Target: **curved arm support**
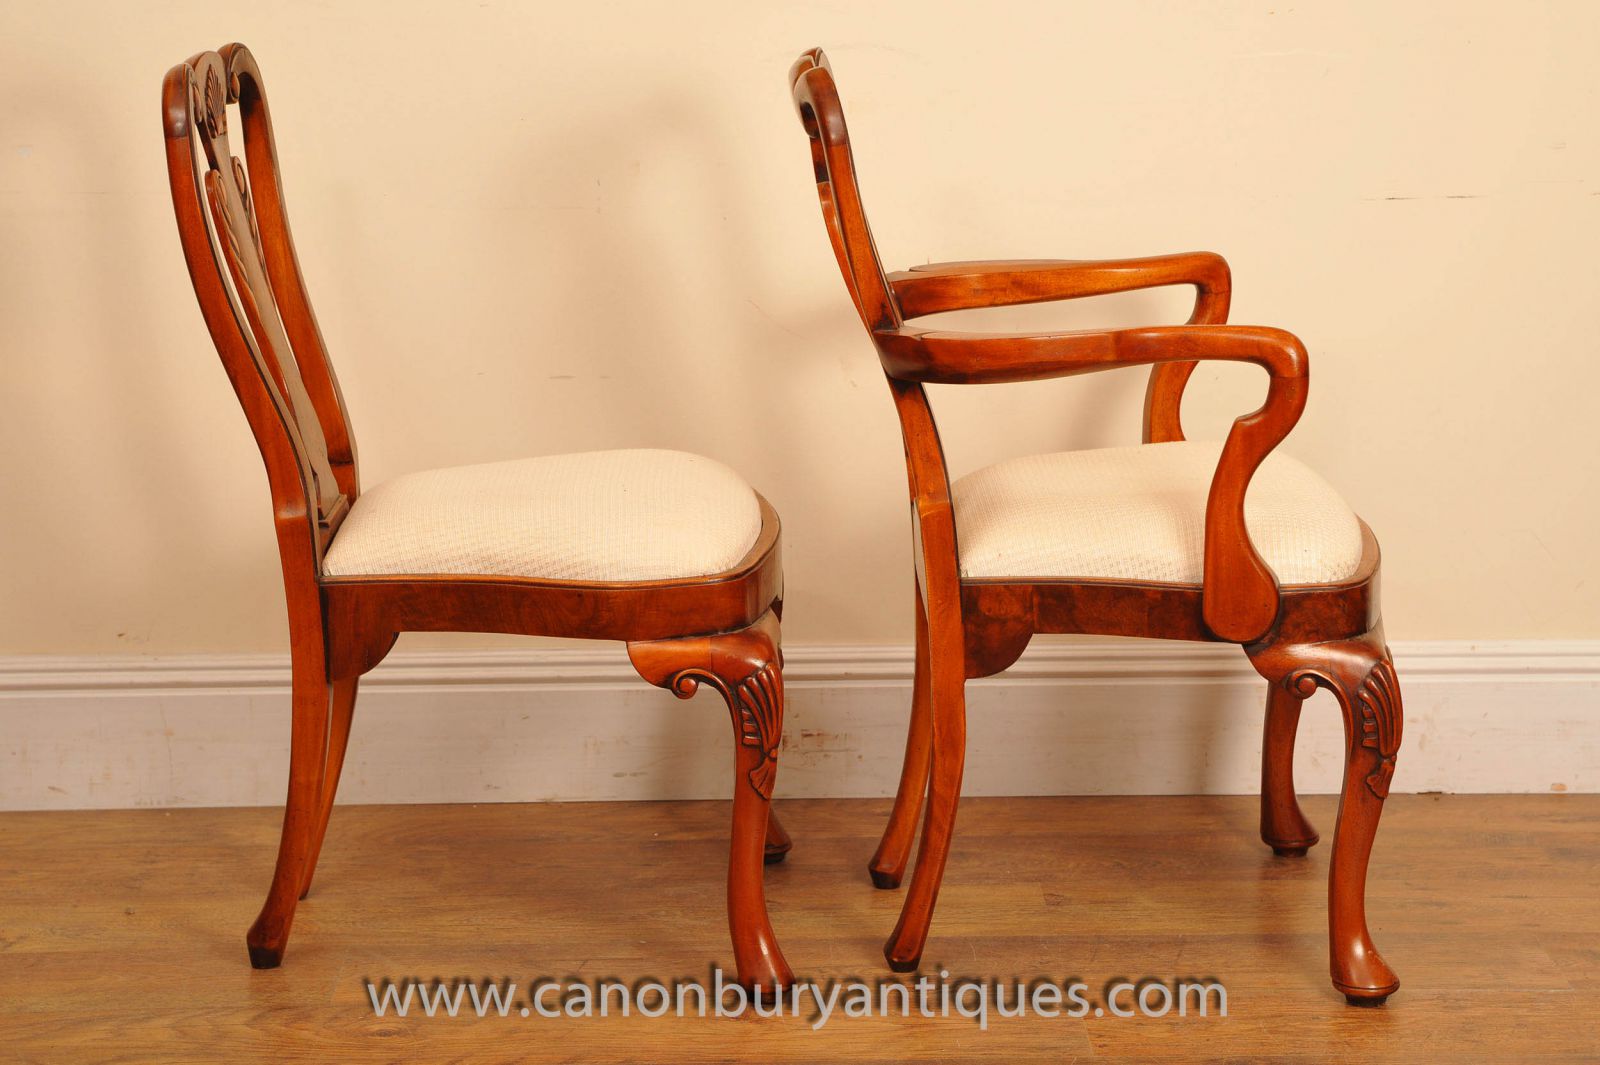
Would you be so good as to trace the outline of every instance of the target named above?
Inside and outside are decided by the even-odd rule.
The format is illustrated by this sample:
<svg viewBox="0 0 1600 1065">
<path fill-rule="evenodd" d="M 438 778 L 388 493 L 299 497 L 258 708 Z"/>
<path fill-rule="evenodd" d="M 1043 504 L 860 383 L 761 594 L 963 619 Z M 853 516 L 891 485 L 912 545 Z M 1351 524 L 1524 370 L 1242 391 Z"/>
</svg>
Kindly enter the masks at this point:
<svg viewBox="0 0 1600 1065">
<path fill-rule="evenodd" d="M 899 380 L 946 383 L 1014 382 L 1060 377 L 1131 365 L 1191 365 L 1200 360 L 1243 361 L 1261 366 L 1270 375 L 1267 397 L 1261 408 L 1236 419 L 1223 447 L 1207 502 L 1203 585 L 1205 622 L 1219 638 L 1243 643 L 1257 639 L 1271 627 L 1278 610 L 1277 579 L 1251 543 L 1245 523 L 1244 502 L 1250 479 L 1270 451 L 1289 433 L 1303 412 L 1308 394 L 1309 360 L 1301 341 L 1285 331 L 1261 327 L 1203 325 L 1085 333 L 1043 334 L 984 334 L 898 330 L 875 333 L 886 367 Z"/>
<path fill-rule="evenodd" d="M 1231 295 L 1231 272 L 1225 259 L 1211 252 L 1191 252 L 1151 257 L 1102 261 L 1036 260 L 957 262 L 924 265 L 889 275 L 889 281 L 905 319 L 948 311 L 1090 297 L 1157 287 L 1188 284 L 1196 287 L 1196 302 L 1188 324 L 1220 325 L 1227 321 Z M 1185 386 L 1196 365 L 1192 362 L 1158 364 L 1151 371 L 1144 404 L 1142 436 L 1145 443 L 1184 440 L 1180 422 L 1181 402 Z"/>
<path fill-rule="evenodd" d="M 1197 364 L 1191 361 L 1159 364 L 1153 367 L 1148 381 L 1143 415 L 1142 440 L 1146 443 L 1181 441 L 1185 438 L 1181 426 L 1181 405 L 1185 387 Z M 1194 310 L 1188 322 L 1192 325 L 1219 325 L 1227 322 L 1231 295 L 1230 287 L 1225 283 L 1220 289 L 1199 288 Z"/>
</svg>

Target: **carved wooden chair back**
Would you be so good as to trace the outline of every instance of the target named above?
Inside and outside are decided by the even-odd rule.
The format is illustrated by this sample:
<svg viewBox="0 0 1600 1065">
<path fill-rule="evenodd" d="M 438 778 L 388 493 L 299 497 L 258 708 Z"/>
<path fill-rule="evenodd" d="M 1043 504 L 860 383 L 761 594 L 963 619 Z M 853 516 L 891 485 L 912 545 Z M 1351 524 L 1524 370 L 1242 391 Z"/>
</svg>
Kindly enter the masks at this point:
<svg viewBox="0 0 1600 1065">
<path fill-rule="evenodd" d="M 820 48 L 801 55 L 789 72 L 793 98 L 810 143 L 818 195 L 827 231 L 845 282 L 863 322 L 883 361 L 885 353 L 877 341 L 877 332 L 897 329 L 904 323 L 900 303 L 882 267 L 861 198 L 846 121 L 827 57 Z M 913 524 L 920 598 L 939 598 L 959 605 L 959 579 L 955 549 L 955 529 L 947 469 L 934 416 L 921 383 L 897 379 L 885 362 L 884 368 L 900 420 L 907 457 L 909 487 L 916 518 Z"/>
<path fill-rule="evenodd" d="M 304 539 L 309 558 L 316 563 L 359 490 L 356 453 L 343 400 L 301 274 L 287 219 L 267 101 L 257 65 L 246 47 L 236 44 L 195 56 L 168 73 L 163 89 L 168 170 L 184 253 L 205 320 L 262 453 L 279 522 L 280 538 Z M 228 105 L 237 105 L 244 160 L 234 154 Z"/>
<path fill-rule="evenodd" d="M 902 320 L 899 305 L 882 267 L 860 195 L 845 118 L 826 55 L 818 48 L 803 55 L 791 69 L 790 78 L 795 102 L 810 142 L 817 186 L 827 230 L 847 286 L 868 331 L 898 326 Z"/>
</svg>

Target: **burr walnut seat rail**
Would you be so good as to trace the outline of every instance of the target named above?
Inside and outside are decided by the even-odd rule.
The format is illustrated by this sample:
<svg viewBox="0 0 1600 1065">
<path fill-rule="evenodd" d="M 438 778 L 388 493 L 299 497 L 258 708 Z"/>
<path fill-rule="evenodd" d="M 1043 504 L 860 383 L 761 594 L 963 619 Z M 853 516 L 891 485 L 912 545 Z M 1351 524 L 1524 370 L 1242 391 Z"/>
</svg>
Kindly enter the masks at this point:
<svg viewBox="0 0 1600 1065">
<path fill-rule="evenodd" d="M 1329 877 L 1331 980 L 1353 1004 L 1381 1004 L 1398 986 L 1397 977 L 1373 947 L 1363 904 L 1368 859 L 1401 737 L 1401 700 L 1394 669 L 1384 642 L 1378 604 L 1378 547 L 1369 529 L 1350 516 L 1353 574 L 1334 583 L 1281 586 L 1246 530 L 1244 500 L 1253 474 L 1298 420 L 1307 400 L 1308 356 L 1298 340 L 1282 330 L 1226 324 L 1230 290 L 1229 266 L 1215 254 L 1193 253 L 1119 261 L 1007 261 L 940 264 L 885 274 L 862 205 L 844 116 L 828 61 L 819 49 L 801 56 L 789 73 L 793 96 L 810 143 L 816 186 L 832 247 L 852 299 L 878 352 L 902 427 L 911 495 L 916 575 L 917 665 L 908 742 L 896 804 L 869 869 L 878 888 L 899 887 L 926 796 L 920 847 L 900 919 L 884 950 L 893 969 L 910 972 L 920 964 L 950 844 L 963 772 L 966 680 L 998 673 L 1017 660 L 1034 633 L 1082 633 L 1238 643 L 1268 683 L 1262 775 L 1260 834 L 1278 856 L 1302 856 L 1319 838 L 1298 807 L 1292 779 L 1293 745 L 1301 704 L 1319 685 L 1332 691 L 1343 711 L 1346 738 L 1346 767 Z M 957 539 L 957 511 L 924 385 L 1030 381 L 1135 365 L 1151 365 L 1143 428 L 1144 443 L 1184 446 L 1178 411 L 1185 383 L 1199 360 L 1242 360 L 1266 369 L 1270 382 L 1263 407 L 1238 418 L 1221 449 L 1204 509 L 1203 577 L 1194 584 L 1077 577 L 963 578 Z M 1195 311 L 1186 325 L 1098 332 L 987 334 L 916 329 L 907 320 L 943 311 L 1067 299 L 1169 285 L 1195 286 Z"/>
<path fill-rule="evenodd" d="M 289 615 L 293 667 L 291 767 L 280 849 L 270 892 L 247 937 L 251 964 L 266 969 L 280 964 L 298 902 L 309 890 L 343 763 L 360 675 L 380 662 L 402 630 L 473 631 L 621 640 L 642 678 L 687 699 L 703 683 L 720 693 L 732 714 L 736 766 L 727 893 L 729 921 L 740 980 L 747 986 L 775 987 L 793 979 L 768 922 L 763 891 L 763 862 L 782 858 L 790 842 L 769 810 L 784 706 L 778 631 L 782 589 L 778 517 L 754 492 L 744 496 L 753 544 L 723 571 L 652 580 L 563 580 L 500 573 L 400 573 L 330 577 L 324 558 L 361 497 L 356 451 L 343 401 L 305 288 L 289 231 L 262 78 L 250 51 L 234 43 L 171 68 L 163 84 L 165 140 L 171 190 L 184 253 L 204 319 L 258 444 L 266 467 Z M 229 107 L 236 104 L 244 160 L 232 154 Z"/>
</svg>

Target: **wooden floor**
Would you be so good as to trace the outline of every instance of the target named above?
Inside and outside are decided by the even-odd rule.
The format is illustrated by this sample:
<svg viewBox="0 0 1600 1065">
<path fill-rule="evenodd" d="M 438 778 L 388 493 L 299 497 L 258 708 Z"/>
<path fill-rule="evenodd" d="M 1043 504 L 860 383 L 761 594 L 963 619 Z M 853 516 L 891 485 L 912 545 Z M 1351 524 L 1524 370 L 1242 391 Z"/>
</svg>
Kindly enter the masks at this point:
<svg viewBox="0 0 1600 1065">
<path fill-rule="evenodd" d="M 1375 849 L 1369 908 L 1374 937 L 1404 983 L 1384 1010 L 1349 1009 L 1328 985 L 1324 932 L 1327 841 L 1302 860 L 1276 859 L 1255 839 L 1252 798 L 977 799 L 966 801 L 926 961 L 960 976 L 1080 979 L 1097 989 L 1116 977 L 1213 977 L 1229 988 L 1227 1018 L 994 1019 L 987 1033 L 965 1018 L 834 1018 L 819 1032 L 795 1018 L 375 1018 L 365 980 L 431 978 L 704 977 L 713 962 L 732 967 L 722 909 L 723 803 L 339 808 L 313 894 L 301 907 L 283 969 L 250 971 L 242 938 L 268 884 L 278 813 L 264 809 L 0 814 L 0 1059 L 8 1061 L 796 1061 L 1025 1060 L 1600 1061 L 1600 796 L 1393 796 Z M 797 974 L 815 979 L 884 977 L 880 948 L 894 922 L 901 893 L 873 891 L 863 871 L 886 801 L 781 802 L 796 851 L 768 875 L 772 919 Z M 1311 819 L 1331 838 L 1333 799 L 1306 800 Z"/>
</svg>

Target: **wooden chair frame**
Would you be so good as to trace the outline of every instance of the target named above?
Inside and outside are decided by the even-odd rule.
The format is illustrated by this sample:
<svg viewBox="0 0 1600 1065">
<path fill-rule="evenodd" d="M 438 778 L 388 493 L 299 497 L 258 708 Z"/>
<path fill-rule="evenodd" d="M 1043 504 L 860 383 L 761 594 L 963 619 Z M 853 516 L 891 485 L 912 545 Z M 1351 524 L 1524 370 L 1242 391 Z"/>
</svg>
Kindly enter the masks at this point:
<svg viewBox="0 0 1600 1065">
<path fill-rule="evenodd" d="M 401 631 L 479 631 L 626 641 L 631 661 L 644 679 L 687 699 L 704 682 L 720 692 L 730 710 L 736 739 L 732 840 L 727 886 L 729 919 L 740 981 L 749 987 L 777 987 L 793 980 L 766 916 L 762 863 L 783 858 L 791 843 L 769 808 L 784 710 L 779 625 L 782 591 L 779 520 L 763 498 L 760 535 L 743 560 L 725 572 L 689 579 L 623 583 L 538 580 L 493 576 L 328 577 L 322 557 L 360 491 L 355 445 L 342 397 L 306 292 L 287 221 L 268 107 L 258 66 L 246 47 L 233 43 L 171 68 L 162 85 L 165 141 L 172 196 L 185 257 L 204 319 L 254 434 L 266 467 L 288 606 L 293 664 L 291 766 L 282 837 L 270 893 L 247 938 L 252 966 L 271 969 L 281 961 L 298 901 L 308 893 L 344 760 L 360 675 L 380 663 Z M 227 105 L 237 103 L 244 139 L 244 161 L 231 154 Z"/>
<path fill-rule="evenodd" d="M 1333 984 L 1354 1004 L 1379 1004 L 1399 985 L 1371 942 L 1363 909 L 1368 858 L 1402 734 L 1400 692 L 1378 614 L 1378 544 L 1363 523 L 1364 553 L 1355 577 L 1335 585 L 1281 586 L 1251 542 L 1244 520 L 1244 496 L 1254 471 L 1297 422 L 1307 399 L 1308 357 L 1300 341 L 1282 330 L 1226 324 L 1231 286 L 1228 265 L 1214 253 L 1191 253 L 1130 260 L 956 262 L 885 274 L 862 206 L 844 114 L 828 62 L 820 49 L 802 55 L 789 72 L 792 94 L 810 142 L 816 185 L 828 233 L 847 287 L 880 357 L 902 426 L 910 488 L 917 595 L 917 665 L 907 749 L 894 811 L 868 870 L 880 889 L 900 886 L 926 793 L 926 813 L 916 863 L 900 919 L 884 950 L 892 969 L 911 972 L 920 964 L 951 840 L 965 757 L 964 681 L 997 673 L 1015 662 L 1035 633 L 1080 633 L 1238 643 L 1268 683 L 1261 802 L 1261 835 L 1279 856 L 1303 856 L 1319 837 L 1298 808 L 1292 777 L 1293 744 L 1301 704 L 1319 685 L 1333 691 L 1344 713 L 1347 759 L 1330 875 L 1330 953 Z M 1223 446 L 1207 500 L 1202 585 L 1095 579 L 962 579 L 946 463 L 923 385 L 1031 381 L 1136 365 L 1152 366 L 1142 427 L 1145 442 L 1183 441 L 1179 412 L 1184 385 L 1200 360 L 1249 361 L 1267 370 L 1270 385 L 1263 406 L 1237 419 Z M 1198 297 L 1188 325 L 1152 328 L 1031 334 L 912 329 L 906 320 L 945 311 L 1069 299 L 1170 285 L 1194 285 Z"/>
</svg>

